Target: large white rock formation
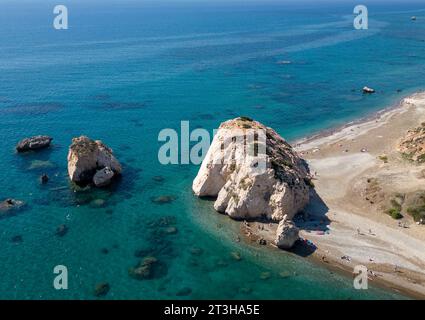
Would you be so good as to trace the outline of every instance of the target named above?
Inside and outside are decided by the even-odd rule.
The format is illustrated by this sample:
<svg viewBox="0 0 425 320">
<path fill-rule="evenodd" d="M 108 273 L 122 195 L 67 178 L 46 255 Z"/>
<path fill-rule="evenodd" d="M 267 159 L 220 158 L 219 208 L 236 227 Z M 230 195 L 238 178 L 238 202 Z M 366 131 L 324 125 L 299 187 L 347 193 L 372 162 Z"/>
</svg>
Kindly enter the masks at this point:
<svg viewBox="0 0 425 320">
<path fill-rule="evenodd" d="M 235 219 L 249 219 L 264 218 L 279 221 L 286 215 L 289 220 L 309 202 L 309 187 L 310 177 L 306 166 L 304 162 L 286 141 L 273 130 L 258 122 L 245 117 L 241 117 L 221 123 L 192 186 L 194 193 L 201 197 L 217 197 L 213 207 L 218 211 L 224 213 Z"/>
</svg>

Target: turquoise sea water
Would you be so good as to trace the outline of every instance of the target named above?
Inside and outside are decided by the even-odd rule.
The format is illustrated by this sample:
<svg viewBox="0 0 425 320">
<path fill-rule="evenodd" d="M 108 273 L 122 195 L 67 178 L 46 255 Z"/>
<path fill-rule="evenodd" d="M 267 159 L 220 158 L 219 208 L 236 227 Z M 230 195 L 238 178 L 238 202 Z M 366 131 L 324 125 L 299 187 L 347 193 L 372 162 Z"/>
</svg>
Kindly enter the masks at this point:
<svg viewBox="0 0 425 320">
<path fill-rule="evenodd" d="M 0 298 L 25 299 L 92 299 L 95 284 L 108 281 L 111 288 L 106 298 L 116 299 L 209 298 L 236 299 L 388 299 L 401 297 L 398 293 L 373 287 L 363 293 L 352 288 L 352 279 L 332 272 L 292 254 L 247 246 L 233 241 L 238 225 L 213 211 L 211 202 L 196 199 L 191 192 L 191 183 L 198 169 L 196 165 L 164 166 L 158 162 L 158 132 L 165 128 L 179 128 L 181 120 L 189 120 L 191 128 L 214 129 L 225 119 L 245 114 L 263 122 L 291 140 L 339 125 L 390 105 L 409 93 L 422 89 L 425 67 L 425 5 L 404 3 L 387 5 L 366 2 L 370 13 L 369 30 L 352 30 L 353 3 L 284 5 L 247 3 L 231 4 L 149 4 L 138 2 L 65 2 L 69 10 L 70 30 L 58 31 L 52 28 L 53 4 L 48 2 L 18 2 L 0 1 L 0 182 L 0 199 L 11 197 L 23 200 L 29 205 L 16 216 L 0 219 Z M 66 176 L 66 157 L 71 138 L 83 134 L 102 140 L 113 148 L 124 167 L 124 176 L 114 190 L 74 193 Z M 46 133 L 54 137 L 53 148 L 37 153 L 17 155 L 13 147 L 22 137 Z M 130 278 L 127 271 L 146 255 L 155 255 L 162 265 L 153 279 L 141 281 Z M 58 291 L 53 288 L 53 266 L 66 265 L 69 271 L 69 290 Z M 156 204 L 151 199 L 163 195 L 176 197 L 172 203 Z M 65 223 L 70 229 L 64 237 L 55 236 L 55 229 Z M 366 85 L 376 88 L 376 95 L 364 96 L 359 90 Z M 47 185 L 40 185 L 38 178 L 44 171 L 52 178 Z M 177 234 L 166 234 L 166 226 L 176 226 Z M 235 261 L 230 254 L 236 251 L 241 253 L 242 261 Z M 22 242 L 14 243 L 10 238 L 22 235 Z M 260 279 L 264 272 L 270 272 L 270 279 Z M 292 64 L 277 64 L 281 60 L 290 60 Z M 409 20 L 412 15 L 418 16 L 417 22 Z M 291 276 L 281 278 L 281 271 Z"/>
</svg>

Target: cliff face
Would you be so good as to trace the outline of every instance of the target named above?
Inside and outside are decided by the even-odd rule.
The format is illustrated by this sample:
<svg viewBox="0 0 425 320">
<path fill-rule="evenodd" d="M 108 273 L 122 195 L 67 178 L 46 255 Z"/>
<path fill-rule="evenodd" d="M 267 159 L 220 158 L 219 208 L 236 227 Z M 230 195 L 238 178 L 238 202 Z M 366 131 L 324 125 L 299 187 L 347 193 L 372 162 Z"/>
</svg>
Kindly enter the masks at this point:
<svg viewBox="0 0 425 320">
<path fill-rule="evenodd" d="M 256 121 L 245 118 L 237 118 L 222 123 L 217 132 L 192 186 L 194 193 L 201 197 L 206 196 L 217 197 L 214 206 L 216 210 L 237 219 L 244 219 L 265 218 L 277 221 L 284 219 L 285 214 L 289 220 L 309 202 L 309 184 L 310 178 L 306 166 L 289 144 L 273 130 Z M 246 137 L 254 135 L 253 141 Z M 255 153 L 250 154 L 249 149 L 253 149 Z"/>
</svg>

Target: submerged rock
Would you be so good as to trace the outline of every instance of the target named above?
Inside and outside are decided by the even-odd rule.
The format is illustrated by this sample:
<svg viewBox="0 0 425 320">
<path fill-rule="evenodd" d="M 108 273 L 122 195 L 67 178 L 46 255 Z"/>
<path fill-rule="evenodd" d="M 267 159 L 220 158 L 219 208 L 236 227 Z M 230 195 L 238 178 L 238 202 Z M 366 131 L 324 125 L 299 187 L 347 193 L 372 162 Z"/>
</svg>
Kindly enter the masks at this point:
<svg viewBox="0 0 425 320">
<path fill-rule="evenodd" d="M 172 235 L 176 234 L 178 233 L 178 229 L 176 227 L 172 226 L 170 227 L 168 227 L 164 230 L 165 234 Z"/>
<path fill-rule="evenodd" d="M 64 224 L 60 225 L 56 228 L 56 230 L 55 234 L 60 237 L 63 237 L 68 232 L 69 228 Z"/>
<path fill-rule="evenodd" d="M 154 267 L 158 264 L 158 260 L 154 257 L 150 256 L 145 258 L 135 267 L 129 269 L 129 275 L 134 278 L 138 280 L 141 280 L 150 279 L 154 277 Z"/>
<path fill-rule="evenodd" d="M 172 202 L 177 199 L 177 197 L 172 195 L 162 195 L 164 196 L 160 196 L 151 198 L 151 200 L 153 203 L 160 204 L 167 204 Z"/>
<path fill-rule="evenodd" d="M 279 276 L 283 279 L 286 279 L 292 276 L 291 275 L 290 273 L 286 271 L 281 271 L 283 272 L 279 272 Z"/>
<path fill-rule="evenodd" d="M 161 182 L 165 181 L 165 178 L 161 176 L 155 176 L 151 179 L 156 182 Z"/>
<path fill-rule="evenodd" d="M 95 141 L 85 136 L 81 136 L 72 140 L 68 155 L 68 173 L 71 180 L 72 181 L 78 184 L 83 184 L 95 183 L 93 180 L 97 173 L 96 181 L 101 185 L 105 183 L 109 183 L 111 178 L 109 171 L 112 171 L 114 175 L 119 175 L 122 171 L 121 165 L 115 157 L 112 150 L 105 145 L 100 141 Z M 105 172 L 101 170 L 108 168 Z"/>
<path fill-rule="evenodd" d="M 260 275 L 260 279 L 262 280 L 266 280 L 270 279 L 271 275 L 271 273 L 269 272 L 262 272 Z"/>
<path fill-rule="evenodd" d="M 94 295 L 97 297 L 105 296 L 109 291 L 110 290 L 110 286 L 109 283 L 105 282 L 106 283 L 101 283 L 97 284 L 94 291 Z"/>
<path fill-rule="evenodd" d="M 26 138 L 22 140 L 17 144 L 16 149 L 19 152 L 23 152 L 32 150 L 36 150 L 48 147 L 53 139 L 52 137 L 40 135 L 39 136 L 29 137 L 31 138 Z"/>
<path fill-rule="evenodd" d="M 7 216 L 13 213 L 17 210 L 23 207 L 26 204 L 22 201 L 13 199 L 11 199 L 10 198 L 0 202 L 0 218 L 3 217 Z"/>
<path fill-rule="evenodd" d="M 105 206 L 106 202 L 104 199 L 95 199 L 90 202 L 90 206 L 94 208 L 101 208 Z"/>
<path fill-rule="evenodd" d="M 292 247 L 299 238 L 299 229 L 295 226 L 293 222 L 288 220 L 284 219 L 280 221 L 277 229 L 276 234 L 275 242 L 276 246 L 282 249 L 288 249 L 292 248 Z"/>
<path fill-rule="evenodd" d="M 177 217 L 173 216 L 169 215 L 170 216 L 165 216 L 160 218 L 156 221 L 158 226 L 168 226 L 176 224 L 177 219 L 175 218 Z"/>
<path fill-rule="evenodd" d="M 20 235 L 16 235 L 11 238 L 11 242 L 16 244 L 19 243 L 23 242 L 23 237 Z"/>
<path fill-rule="evenodd" d="M 242 260 L 242 257 L 240 253 L 238 252 L 231 252 L 231 255 L 234 260 L 238 261 Z"/>
<path fill-rule="evenodd" d="M 144 265 L 133 268 L 132 267 L 129 271 L 129 275 L 134 278 L 138 280 L 140 280 L 149 279 L 151 276 L 151 268 L 148 266 Z"/>
<path fill-rule="evenodd" d="M 54 168 L 55 166 L 52 162 L 48 161 L 38 160 L 33 160 L 28 168 L 28 170 L 34 170 L 45 169 Z"/>
<path fill-rule="evenodd" d="M 239 288 L 238 292 L 242 294 L 251 294 L 252 292 L 252 288 L 248 287 L 243 287 Z"/>
<path fill-rule="evenodd" d="M 203 249 L 198 247 L 192 247 L 191 249 L 190 247 L 190 252 L 192 255 L 199 256 L 203 254 Z"/>
<path fill-rule="evenodd" d="M 273 130 L 256 121 L 245 117 L 241 117 L 222 123 L 211 145 L 192 186 L 195 195 L 202 197 L 217 197 L 213 207 L 219 212 L 225 213 L 233 218 L 242 219 L 266 218 L 279 221 L 286 215 L 290 219 L 309 202 L 309 186 L 310 176 L 305 163 L 285 140 Z M 255 151 L 250 153 L 246 151 L 250 148 Z M 251 143 L 249 135 L 253 136 Z"/>
</svg>

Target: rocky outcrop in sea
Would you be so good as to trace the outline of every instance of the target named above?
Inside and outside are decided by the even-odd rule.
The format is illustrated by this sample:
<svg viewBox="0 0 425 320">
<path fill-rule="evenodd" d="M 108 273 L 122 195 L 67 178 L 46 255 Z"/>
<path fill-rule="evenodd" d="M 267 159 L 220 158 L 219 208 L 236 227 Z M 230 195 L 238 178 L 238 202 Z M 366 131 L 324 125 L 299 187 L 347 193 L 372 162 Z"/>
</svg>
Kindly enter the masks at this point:
<svg viewBox="0 0 425 320">
<path fill-rule="evenodd" d="M 115 157 L 112 150 L 100 141 L 99 140 L 95 141 L 85 136 L 81 136 L 72 140 L 68 155 L 68 173 L 71 180 L 72 181 L 79 185 L 93 184 L 98 187 L 103 187 L 109 185 L 115 177 L 121 174 L 122 170 L 122 166 Z"/>
<path fill-rule="evenodd" d="M 22 152 L 41 149 L 49 147 L 51 142 L 54 139 L 48 136 L 39 135 L 34 137 L 26 138 L 24 139 L 19 142 L 16 147 L 17 152 Z"/>
<path fill-rule="evenodd" d="M 195 195 L 202 197 L 216 197 L 214 208 L 219 212 L 224 213 L 235 219 L 263 219 L 277 221 L 290 220 L 309 203 L 310 175 L 305 163 L 285 140 L 271 128 L 251 119 L 245 117 L 241 117 L 221 123 L 192 186 Z M 278 242 L 282 243 L 282 247 L 289 247 L 297 231 L 288 225 L 288 232 L 282 234 Z M 255 152 L 250 154 L 248 148 L 253 148 Z M 250 141 L 249 135 L 254 135 L 254 140 Z M 285 242 L 284 237 L 290 238 Z M 261 135 L 265 139 L 260 139 Z M 263 164 L 263 168 L 258 169 Z"/>
<path fill-rule="evenodd" d="M 362 91 L 364 92 L 362 93 L 370 94 L 375 93 L 375 90 L 372 88 L 365 86 L 366 87 L 363 87 Z"/>
</svg>

